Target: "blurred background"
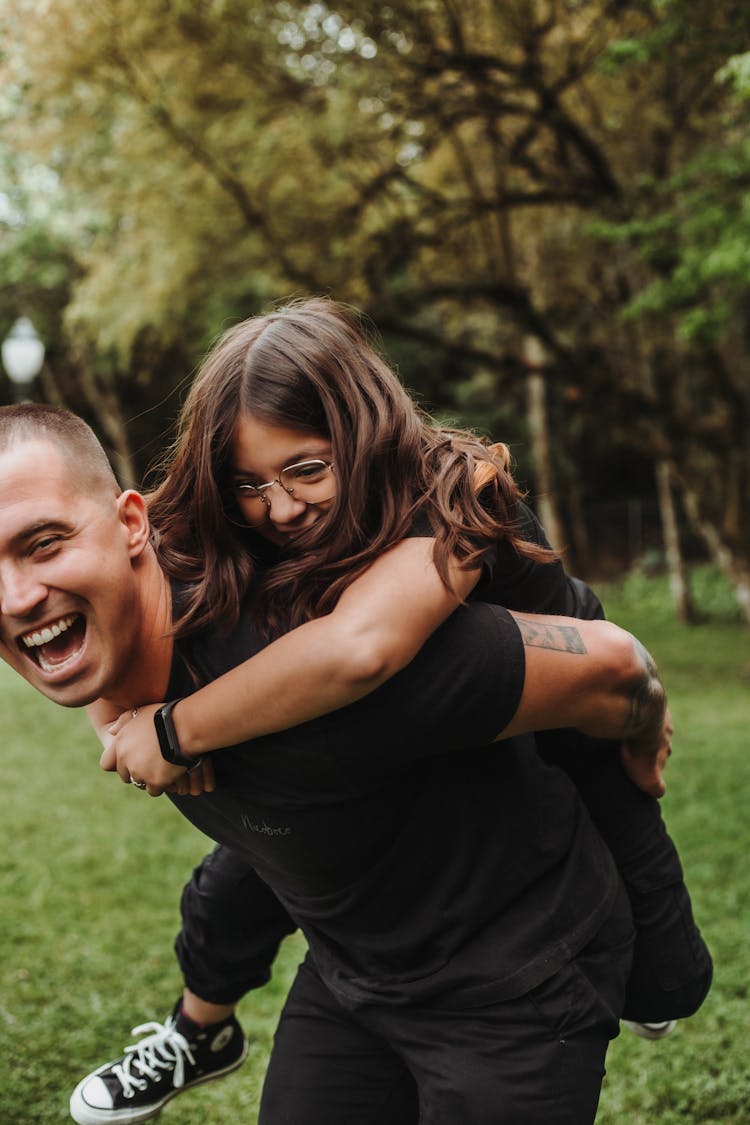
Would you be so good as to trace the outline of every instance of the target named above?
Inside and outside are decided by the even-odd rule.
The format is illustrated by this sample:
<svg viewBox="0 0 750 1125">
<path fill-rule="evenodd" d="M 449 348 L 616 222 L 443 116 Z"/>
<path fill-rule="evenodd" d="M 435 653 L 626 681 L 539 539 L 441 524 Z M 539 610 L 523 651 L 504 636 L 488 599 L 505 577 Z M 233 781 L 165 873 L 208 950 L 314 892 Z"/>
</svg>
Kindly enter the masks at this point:
<svg viewBox="0 0 750 1125">
<path fill-rule="evenodd" d="M 735 590 L 738 614 L 750 621 L 750 53 L 750 6 L 725 0 L 399 0 L 386 6 L 348 0 L 332 5 L 281 0 L 0 0 L 0 338 L 35 331 L 45 349 L 32 376 L 3 367 L 0 401 L 27 396 L 65 404 L 86 416 L 106 442 L 124 485 L 139 480 L 169 437 L 182 395 L 205 350 L 224 328 L 287 297 L 326 293 L 364 310 L 381 334 L 384 350 L 427 410 L 511 444 L 519 477 L 572 570 L 593 579 L 631 568 L 670 569 L 672 595 L 683 618 L 694 612 L 684 571 L 693 559 L 711 560 Z"/>
</svg>

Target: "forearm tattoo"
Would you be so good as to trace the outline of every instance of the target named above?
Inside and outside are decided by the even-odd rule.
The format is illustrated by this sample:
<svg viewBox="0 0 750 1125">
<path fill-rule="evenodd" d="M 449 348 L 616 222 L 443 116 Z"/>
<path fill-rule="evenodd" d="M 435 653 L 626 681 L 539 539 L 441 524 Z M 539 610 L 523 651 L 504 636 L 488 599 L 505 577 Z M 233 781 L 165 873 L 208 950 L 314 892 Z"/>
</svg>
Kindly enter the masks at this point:
<svg viewBox="0 0 750 1125">
<path fill-rule="evenodd" d="M 633 735 L 640 736 L 649 735 L 660 730 L 666 707 L 666 693 L 660 678 L 654 661 L 650 654 L 637 638 L 634 638 L 636 649 L 643 665 L 642 677 L 634 686 L 631 696 L 628 726 Z"/>
<path fill-rule="evenodd" d="M 582 655 L 588 653 L 578 628 L 568 626 L 534 623 L 521 617 L 517 617 L 516 622 L 520 630 L 524 645 L 528 647 L 536 647 Z"/>
</svg>

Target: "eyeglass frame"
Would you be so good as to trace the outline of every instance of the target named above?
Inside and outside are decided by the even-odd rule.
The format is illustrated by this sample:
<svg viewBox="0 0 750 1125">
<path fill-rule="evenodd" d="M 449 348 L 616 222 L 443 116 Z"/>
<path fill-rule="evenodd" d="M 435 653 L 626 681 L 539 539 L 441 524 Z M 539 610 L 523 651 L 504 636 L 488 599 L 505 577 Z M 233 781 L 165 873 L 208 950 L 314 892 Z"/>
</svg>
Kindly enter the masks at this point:
<svg viewBox="0 0 750 1125">
<path fill-rule="evenodd" d="M 289 488 L 281 481 L 281 476 L 289 470 L 295 469 L 308 464 L 320 464 L 335 472 L 335 462 L 327 461 L 323 458 L 308 458 L 283 467 L 276 478 L 269 482 L 257 485 L 246 483 L 235 483 L 232 487 L 239 503 L 242 495 L 242 490 L 252 490 L 262 502 L 264 506 L 264 515 L 260 523 L 264 522 L 269 516 L 271 509 L 271 502 L 266 495 L 267 491 L 277 484 L 282 488 L 285 493 L 306 505 L 312 505 L 325 503 L 334 496 L 315 501 L 308 501 L 298 496 L 293 488 Z M 259 526 L 259 524 L 252 524 L 251 526 Z M 255 494 L 251 498 L 256 499 Z"/>
</svg>

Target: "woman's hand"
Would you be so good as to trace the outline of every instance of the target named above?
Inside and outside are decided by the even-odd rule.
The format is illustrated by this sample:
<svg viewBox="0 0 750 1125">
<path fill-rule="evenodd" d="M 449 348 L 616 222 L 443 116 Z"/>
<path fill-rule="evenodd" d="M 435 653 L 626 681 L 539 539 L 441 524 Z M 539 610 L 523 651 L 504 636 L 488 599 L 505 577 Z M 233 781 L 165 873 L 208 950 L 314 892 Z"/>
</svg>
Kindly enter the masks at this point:
<svg viewBox="0 0 750 1125">
<path fill-rule="evenodd" d="M 196 796 L 215 789 L 214 767 L 207 758 L 194 770 L 188 772 L 184 767 L 171 765 L 162 756 L 152 717 L 162 704 L 157 704 L 122 713 L 106 730 L 111 741 L 99 760 L 102 769 L 109 771 L 116 771 L 123 782 L 145 789 L 151 796 L 158 796 L 167 791 L 183 796 L 188 795 Z"/>
<path fill-rule="evenodd" d="M 656 739 L 651 738 L 647 741 L 634 739 L 621 743 L 621 760 L 630 779 L 640 788 L 656 798 L 661 798 L 667 789 L 662 774 L 672 753 L 672 739 L 674 732 L 670 711 L 666 709 L 661 729 Z"/>
<path fill-rule="evenodd" d="M 210 755 L 203 757 L 200 765 L 190 771 L 184 771 L 174 784 L 169 787 L 167 791 L 183 796 L 198 796 L 205 792 L 212 792 L 216 787 L 214 769 Z"/>
</svg>

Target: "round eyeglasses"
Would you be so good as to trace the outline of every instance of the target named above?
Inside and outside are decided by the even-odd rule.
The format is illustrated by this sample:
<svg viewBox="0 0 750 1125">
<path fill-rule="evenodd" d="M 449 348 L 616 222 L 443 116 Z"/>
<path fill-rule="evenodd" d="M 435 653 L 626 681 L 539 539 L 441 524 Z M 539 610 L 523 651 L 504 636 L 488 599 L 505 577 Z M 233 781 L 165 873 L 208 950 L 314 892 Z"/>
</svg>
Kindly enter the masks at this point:
<svg viewBox="0 0 750 1125">
<path fill-rule="evenodd" d="M 336 483 L 333 463 L 322 460 L 314 459 L 297 463 L 283 468 L 276 479 L 269 482 L 257 485 L 238 481 L 234 484 L 234 490 L 246 523 L 250 526 L 257 526 L 263 523 L 269 515 L 271 507 L 270 490 L 277 484 L 289 495 L 306 504 L 317 504 L 332 499 L 336 492 Z"/>
</svg>

